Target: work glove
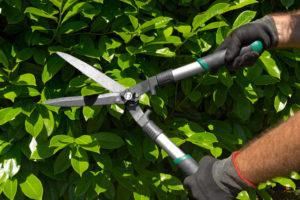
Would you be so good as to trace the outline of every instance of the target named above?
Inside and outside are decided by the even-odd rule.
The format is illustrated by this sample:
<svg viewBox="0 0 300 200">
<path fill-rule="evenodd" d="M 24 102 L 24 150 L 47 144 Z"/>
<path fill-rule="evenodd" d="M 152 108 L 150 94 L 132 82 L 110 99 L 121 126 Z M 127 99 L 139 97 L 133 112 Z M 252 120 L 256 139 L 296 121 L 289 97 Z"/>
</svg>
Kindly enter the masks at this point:
<svg viewBox="0 0 300 200">
<path fill-rule="evenodd" d="M 235 163 L 235 159 L 238 154 L 239 153 L 235 152 L 228 159 L 218 160 L 210 156 L 203 157 L 199 163 L 199 167 L 198 171 L 194 174 L 189 176 L 184 179 L 184 184 L 190 191 L 193 198 L 197 200 L 230 200 L 234 199 L 239 192 L 244 189 L 251 187 L 255 188 L 255 185 L 253 184 L 245 178 L 241 176 L 239 171 Z"/>
<path fill-rule="evenodd" d="M 233 71 L 246 66 L 250 66 L 254 64 L 260 55 L 256 52 L 249 52 L 242 55 L 239 55 L 242 47 L 247 46 L 256 41 L 259 40 L 263 43 L 264 49 L 268 49 L 276 47 L 278 42 L 278 35 L 275 23 L 272 17 L 267 15 L 267 16 L 250 23 L 244 25 L 238 28 L 231 33 L 224 41 L 217 50 L 223 50 L 227 49 L 225 57 L 225 61 L 227 66 L 230 71 Z"/>
</svg>

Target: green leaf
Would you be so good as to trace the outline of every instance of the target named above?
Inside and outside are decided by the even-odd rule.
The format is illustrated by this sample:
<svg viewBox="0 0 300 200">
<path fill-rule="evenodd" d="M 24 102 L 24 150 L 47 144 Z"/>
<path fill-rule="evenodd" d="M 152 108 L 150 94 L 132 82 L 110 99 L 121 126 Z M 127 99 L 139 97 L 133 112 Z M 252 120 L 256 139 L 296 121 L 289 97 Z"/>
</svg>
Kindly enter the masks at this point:
<svg viewBox="0 0 300 200">
<path fill-rule="evenodd" d="M 218 29 L 216 35 L 216 41 L 217 45 L 220 45 L 224 40 L 227 36 L 227 35 L 230 30 L 228 27 L 221 27 L 219 28 Z"/>
<path fill-rule="evenodd" d="M 248 100 L 244 98 L 241 98 L 239 99 L 235 102 L 234 109 L 233 111 L 235 115 L 241 119 L 243 121 L 244 121 L 248 120 L 251 114 L 253 108 L 252 107 L 252 106 Z"/>
<path fill-rule="evenodd" d="M 59 9 L 61 8 L 63 1 L 61 0 L 50 0 L 51 3 Z"/>
<path fill-rule="evenodd" d="M 0 89 L 0 96 L 3 95 L 3 97 L 12 101 L 13 103 L 15 99 L 17 97 L 30 97 L 39 96 L 40 94 L 38 90 L 32 86 L 27 86 L 17 85 L 19 86 L 14 85 L 10 85 L 7 87 L 2 91 Z"/>
<path fill-rule="evenodd" d="M 81 55 L 83 55 L 92 58 L 99 59 L 100 55 L 101 55 L 101 51 L 95 48 L 95 43 L 89 35 L 80 35 L 80 43 L 74 46 L 74 48 L 75 52 Z M 114 55 L 115 54 L 111 55 L 114 56 Z"/>
<path fill-rule="evenodd" d="M 199 29 L 199 31 L 205 31 L 215 29 L 226 26 L 228 26 L 228 24 L 226 22 L 222 21 L 218 22 L 213 22 L 207 25 L 202 28 Z"/>
<path fill-rule="evenodd" d="M 124 142 L 122 138 L 116 134 L 115 133 L 107 132 L 101 132 L 93 135 L 97 140 L 101 147 L 101 148 L 108 149 L 115 149 L 119 148 L 124 145 Z"/>
<path fill-rule="evenodd" d="M 268 73 L 269 75 L 278 79 L 280 79 L 281 75 L 281 71 L 278 66 L 274 59 L 272 58 L 270 53 L 268 51 L 264 51 L 262 55 L 261 55 L 259 59 L 260 59 L 260 60 L 263 64 L 264 68 Z"/>
<path fill-rule="evenodd" d="M 17 179 L 13 179 L 13 180 L 8 179 L 4 184 L 3 188 L 3 192 L 8 199 L 13 200 L 15 197 L 17 190 L 18 183 Z"/>
<path fill-rule="evenodd" d="M 6 153 L 10 148 L 11 147 L 11 143 L 9 142 L 5 142 L 7 141 L 0 140 L 0 155 L 2 155 Z"/>
<path fill-rule="evenodd" d="M 150 30 L 154 29 L 158 29 L 166 27 L 166 26 L 172 19 L 173 18 L 165 17 L 159 16 L 161 17 L 157 17 L 151 20 L 144 22 L 146 23 L 141 24 L 140 28 L 139 28 L 142 33 L 144 33 Z"/>
<path fill-rule="evenodd" d="M 63 13 L 66 11 L 73 5 L 77 2 L 79 1 L 76 0 L 66 0 L 64 5 L 63 6 L 62 14 Z"/>
<path fill-rule="evenodd" d="M 132 25 L 135 30 L 139 27 L 138 17 L 137 19 L 136 17 L 132 15 L 128 15 L 129 18 Z"/>
<path fill-rule="evenodd" d="M 57 17 L 53 16 L 58 13 L 58 11 L 54 11 L 51 13 L 47 13 L 46 11 L 33 7 L 27 7 L 24 12 L 25 13 L 29 13 L 37 16 L 46 18 L 51 19 L 57 21 L 58 21 Z"/>
<path fill-rule="evenodd" d="M 86 150 L 91 151 L 97 153 L 101 152 L 100 151 L 100 147 L 98 143 L 97 138 L 92 135 L 83 135 L 75 139 L 75 143 L 79 145 L 82 148 Z"/>
<path fill-rule="evenodd" d="M 125 140 L 126 144 L 128 150 L 131 155 L 139 160 L 142 158 L 143 149 L 142 145 L 142 141 L 141 137 L 134 134 L 130 134 L 130 133 L 126 136 Z"/>
<path fill-rule="evenodd" d="M 147 46 L 143 48 L 140 47 L 138 48 L 132 46 L 126 47 L 126 49 L 129 53 L 133 55 L 136 54 L 145 54 L 153 56 L 166 57 L 173 57 L 177 54 L 176 53 L 171 51 L 168 47 L 160 48 L 162 46 L 150 45 L 152 46 Z"/>
<path fill-rule="evenodd" d="M 151 105 L 155 113 L 156 113 L 165 119 L 167 117 L 168 111 L 166 107 L 165 103 L 163 99 L 157 96 L 152 96 L 150 100 L 151 101 Z"/>
<path fill-rule="evenodd" d="M 159 49 L 146 48 L 143 50 L 145 50 L 145 54 L 157 56 L 166 57 L 174 57 L 176 55 L 175 52 L 169 51 L 171 50 L 167 47 Z"/>
<path fill-rule="evenodd" d="M 147 138 L 144 138 L 143 143 L 143 150 L 145 158 L 150 161 L 155 162 L 158 158 L 159 154 L 159 150 L 158 148 L 152 140 Z"/>
<path fill-rule="evenodd" d="M 200 132 L 204 132 L 204 129 L 198 124 L 194 122 L 185 120 L 179 120 L 177 121 L 176 119 L 175 123 L 175 127 L 187 137 L 191 137 L 191 136 Z"/>
<path fill-rule="evenodd" d="M 217 88 L 213 93 L 213 100 L 217 107 L 219 107 L 223 106 L 227 98 L 227 90 L 225 88 L 221 87 Z"/>
<path fill-rule="evenodd" d="M 201 92 L 198 90 L 193 90 L 188 96 L 188 97 L 192 102 L 196 102 L 201 101 L 203 97 Z"/>
<path fill-rule="evenodd" d="M 247 192 L 248 191 L 243 191 L 239 193 L 237 197 L 238 200 L 251 200 Z"/>
<path fill-rule="evenodd" d="M 20 62 L 28 60 L 33 56 L 33 50 L 30 48 L 26 48 L 22 49 L 23 50 L 17 52 L 16 57 L 17 57 L 16 62 Z"/>
<path fill-rule="evenodd" d="M 292 179 L 296 180 L 300 180 L 300 174 L 297 172 L 292 172 L 290 176 Z"/>
<path fill-rule="evenodd" d="M 227 7 L 226 12 L 242 8 L 249 5 L 253 4 L 258 3 L 257 0 L 241 0 L 243 1 L 238 1 L 240 2 L 232 5 L 233 6 Z"/>
<path fill-rule="evenodd" d="M 71 22 L 70 22 L 63 24 L 59 30 L 60 33 L 62 34 L 66 34 L 73 33 L 88 27 L 88 24 L 82 21 L 73 21 Z"/>
<path fill-rule="evenodd" d="M 215 158 L 217 158 L 222 155 L 222 148 L 218 147 L 214 147 L 216 148 L 212 148 L 211 147 L 210 152 Z"/>
<path fill-rule="evenodd" d="M 71 165 L 70 158 L 69 159 L 70 153 L 68 150 L 64 150 L 60 152 L 57 157 L 54 163 L 54 174 L 58 174 L 63 172 L 68 169 Z"/>
<path fill-rule="evenodd" d="M 173 36 L 164 37 L 166 36 L 162 37 L 159 37 L 153 40 L 152 40 L 148 43 L 146 44 L 149 45 L 165 44 L 169 44 L 180 45 L 182 42 L 180 38 L 181 37 Z"/>
<path fill-rule="evenodd" d="M 44 126 L 43 119 L 39 112 L 38 113 L 36 109 L 30 116 L 31 117 L 27 117 L 25 121 L 25 127 L 26 131 L 34 137 L 36 138 L 41 132 L 43 130 Z"/>
<path fill-rule="evenodd" d="M 16 85 L 29 85 L 36 86 L 36 80 L 34 75 L 29 73 L 25 73 L 27 74 L 23 74 L 21 75 L 14 81 L 12 82 Z"/>
<path fill-rule="evenodd" d="M 292 6 L 295 2 L 295 0 L 281 0 L 282 5 L 286 7 L 286 9 L 287 9 Z"/>
<path fill-rule="evenodd" d="M 100 84 L 93 83 L 91 84 L 86 86 L 81 89 L 81 95 L 84 96 L 88 96 L 98 94 L 104 93 L 107 91 L 102 87 L 98 85 Z"/>
<path fill-rule="evenodd" d="M 29 144 L 30 154 L 30 159 L 34 160 L 38 160 L 45 159 L 53 155 L 54 153 L 54 149 L 49 147 L 49 146 L 48 142 L 45 142 L 41 141 L 37 142 L 37 140 L 33 137 L 30 142 Z"/>
<path fill-rule="evenodd" d="M 72 17 L 81 12 L 85 10 L 90 10 L 88 9 L 94 8 L 92 5 L 86 2 L 80 2 L 78 3 L 71 8 L 64 17 L 62 21 L 62 24 Z M 67 7 L 65 6 L 70 6 L 70 4 L 72 4 L 77 1 L 69 1 L 72 2 L 67 5 L 66 3 L 63 10 L 66 10 Z"/>
<path fill-rule="evenodd" d="M 124 114 L 125 110 L 124 111 L 124 106 L 115 104 L 112 104 L 109 109 L 109 113 L 114 117 L 118 119 L 120 119 L 123 114 Z"/>
<path fill-rule="evenodd" d="M 0 110 L 0 125 L 2 125 L 10 121 L 15 119 L 22 111 L 23 110 L 19 107 L 16 108 L 12 107 L 6 107 L 8 108 L 4 108 Z"/>
<path fill-rule="evenodd" d="M 50 145 L 48 146 L 52 147 L 56 147 L 55 152 L 57 152 L 59 150 L 64 148 L 70 144 L 74 143 L 74 138 L 70 136 L 66 135 L 55 135 L 57 136 L 53 136 L 50 141 Z"/>
<path fill-rule="evenodd" d="M 89 167 L 88 156 L 85 150 L 78 148 L 75 151 L 74 148 L 71 152 L 71 164 L 74 170 L 82 177 L 82 175 L 88 168 Z"/>
<path fill-rule="evenodd" d="M 184 188 L 180 180 L 179 180 L 175 177 L 169 174 L 159 173 L 159 177 L 158 178 L 154 184 L 157 188 L 159 185 L 163 186 L 162 189 L 163 190 L 166 192 L 172 192 L 176 191 L 183 192 L 184 190 Z"/>
<path fill-rule="evenodd" d="M 218 141 L 215 135 L 209 132 L 205 132 L 207 131 L 203 132 L 199 132 L 192 135 L 186 139 L 188 141 L 196 145 L 206 149 L 212 149 L 213 147 L 213 143 L 218 142 Z"/>
<path fill-rule="evenodd" d="M 192 90 L 192 79 L 185 79 L 181 81 L 181 88 L 183 92 L 186 96 L 190 94 Z"/>
<path fill-rule="evenodd" d="M 20 186 L 23 193 L 28 197 L 32 199 L 35 199 L 42 200 L 43 196 L 43 186 L 40 180 L 33 174 L 29 174 L 26 178 L 24 182 L 20 183 Z"/>
<path fill-rule="evenodd" d="M 148 95 L 146 94 L 142 94 L 144 95 L 141 95 L 139 99 L 139 103 L 141 103 L 141 104 L 150 106 L 150 99 Z"/>
<path fill-rule="evenodd" d="M 47 62 L 43 70 L 42 75 L 42 79 L 43 83 L 45 83 L 52 79 L 55 74 L 63 67 L 65 63 L 64 60 L 57 56 L 51 56 L 47 61 Z"/>
<path fill-rule="evenodd" d="M 21 10 L 22 4 L 22 0 L 5 0 L 6 3 L 10 5 L 10 6 L 19 9 L 17 10 Z"/>
<path fill-rule="evenodd" d="M 253 80 L 253 83 L 256 85 L 271 85 L 276 83 L 279 82 L 279 79 L 273 77 L 268 75 L 262 75 L 257 77 Z"/>
<path fill-rule="evenodd" d="M 118 59 L 118 65 L 122 70 L 123 71 L 128 68 L 132 66 L 133 66 L 134 60 L 135 62 L 135 57 L 128 54 L 123 54 L 119 56 Z"/>
<path fill-rule="evenodd" d="M 78 120 L 79 118 L 80 111 L 78 107 L 70 107 L 72 108 L 65 111 L 64 112 L 65 115 L 68 116 L 69 119 L 72 120 Z"/>
<path fill-rule="evenodd" d="M 281 111 L 285 108 L 287 104 L 287 100 L 286 96 L 285 96 L 280 93 L 278 93 L 275 98 L 274 101 L 274 107 L 276 111 L 276 112 L 280 112 Z"/>
<path fill-rule="evenodd" d="M 247 85 L 244 89 L 244 93 L 246 98 L 253 104 L 257 101 L 259 101 L 257 100 L 264 95 L 262 94 L 263 92 L 255 87 L 251 84 Z"/>
<path fill-rule="evenodd" d="M 230 88 L 233 84 L 233 79 L 230 74 L 228 70 L 225 68 L 223 68 L 219 70 L 218 73 L 218 78 L 221 82 L 223 84 L 228 88 Z"/>
<path fill-rule="evenodd" d="M 3 176 L 10 179 L 16 175 L 20 170 L 21 166 L 20 153 L 18 148 L 12 147 L 6 154 L 2 156 L 1 160 L 0 169 L 2 175 L 1 175 L 2 177 L 0 177 L 0 182 L 3 180 Z"/>
<path fill-rule="evenodd" d="M 8 67 L 9 65 L 9 64 L 6 54 L 2 51 L 4 50 L 0 49 L 0 63 L 2 63 L 4 67 Z"/>
<path fill-rule="evenodd" d="M 236 19 L 233 24 L 232 28 L 235 29 L 249 22 L 256 16 L 256 12 L 255 11 L 245 10 L 247 11 L 243 11 Z"/>
<path fill-rule="evenodd" d="M 138 192 L 134 192 L 133 194 L 134 198 L 134 200 L 150 200 L 150 195 L 148 194 L 142 194 Z"/>
<path fill-rule="evenodd" d="M 47 136 L 49 136 L 53 133 L 54 129 L 56 126 L 54 117 L 52 112 L 45 107 L 46 106 L 39 105 L 38 108 L 38 110 L 43 119 L 44 129 L 45 127 L 44 131 L 45 130 L 47 134 Z"/>
<path fill-rule="evenodd" d="M 290 180 L 292 179 L 281 177 L 276 177 L 278 178 L 273 178 L 272 181 L 276 182 L 282 185 L 283 186 L 290 188 L 292 188 L 294 190 L 296 189 L 296 185 L 295 185 L 294 181 Z"/>
<path fill-rule="evenodd" d="M 226 12 L 226 10 L 229 6 L 229 4 L 227 3 L 217 3 L 212 6 L 207 10 L 205 12 L 195 16 L 192 23 L 193 29 L 194 30 L 198 29 L 198 28 L 203 26 L 206 22 L 212 18 L 225 12 Z"/>
<path fill-rule="evenodd" d="M 20 166 L 17 162 L 15 158 L 10 158 L 12 159 L 6 159 L 0 164 L 3 164 L 2 169 L 3 169 L 5 174 L 6 174 L 8 178 L 11 177 L 15 176 L 19 171 L 20 170 Z"/>
<path fill-rule="evenodd" d="M 281 92 L 288 97 L 292 97 L 293 91 L 291 87 L 290 87 L 288 83 L 280 83 L 279 86 L 280 93 Z"/>
<path fill-rule="evenodd" d="M 82 111 L 83 113 L 83 115 L 85 119 L 85 121 L 89 121 L 88 120 L 93 118 L 97 116 L 100 112 L 102 108 L 103 107 L 95 106 L 91 106 L 93 107 L 88 106 L 84 106 Z"/>
</svg>

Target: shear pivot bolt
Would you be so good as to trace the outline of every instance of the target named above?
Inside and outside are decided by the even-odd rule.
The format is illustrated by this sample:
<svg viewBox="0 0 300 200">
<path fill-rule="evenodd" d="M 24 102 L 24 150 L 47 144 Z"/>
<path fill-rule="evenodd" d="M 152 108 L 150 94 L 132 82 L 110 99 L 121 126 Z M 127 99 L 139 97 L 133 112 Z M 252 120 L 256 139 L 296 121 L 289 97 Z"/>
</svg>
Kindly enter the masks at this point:
<svg viewBox="0 0 300 200">
<path fill-rule="evenodd" d="M 134 95 L 130 92 L 125 92 L 124 97 L 125 100 L 127 101 L 132 100 L 133 96 Z"/>
</svg>

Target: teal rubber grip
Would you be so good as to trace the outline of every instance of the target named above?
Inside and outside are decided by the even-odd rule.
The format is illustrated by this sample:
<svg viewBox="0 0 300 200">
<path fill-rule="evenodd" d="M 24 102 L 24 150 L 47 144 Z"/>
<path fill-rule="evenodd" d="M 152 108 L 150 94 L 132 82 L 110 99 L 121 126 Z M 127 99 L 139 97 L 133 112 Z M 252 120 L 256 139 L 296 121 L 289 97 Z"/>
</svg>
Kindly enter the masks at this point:
<svg viewBox="0 0 300 200">
<path fill-rule="evenodd" d="M 197 61 L 201 66 L 203 69 L 207 71 L 209 69 L 209 65 L 208 64 L 204 59 L 200 58 L 198 58 Z"/>
<path fill-rule="evenodd" d="M 262 42 L 258 40 L 258 41 L 253 42 L 250 46 L 251 46 L 251 50 L 260 54 L 262 53 L 264 48 L 263 47 L 263 43 Z"/>
<path fill-rule="evenodd" d="M 191 155 L 187 154 L 184 155 L 184 156 L 174 159 L 173 162 L 175 165 L 178 165 L 185 160 L 188 159 L 192 158 Z"/>
<path fill-rule="evenodd" d="M 225 65 L 225 60 L 226 50 L 220 50 L 222 51 L 217 51 L 212 54 L 206 56 L 202 58 L 199 58 L 196 60 L 202 68 L 206 71 L 213 69 L 218 69 L 223 66 Z M 262 53 L 264 49 L 263 44 L 261 41 L 257 40 L 250 45 L 243 47 L 240 52 L 240 55 L 242 55 L 250 51 L 253 52 L 260 54 Z"/>
</svg>

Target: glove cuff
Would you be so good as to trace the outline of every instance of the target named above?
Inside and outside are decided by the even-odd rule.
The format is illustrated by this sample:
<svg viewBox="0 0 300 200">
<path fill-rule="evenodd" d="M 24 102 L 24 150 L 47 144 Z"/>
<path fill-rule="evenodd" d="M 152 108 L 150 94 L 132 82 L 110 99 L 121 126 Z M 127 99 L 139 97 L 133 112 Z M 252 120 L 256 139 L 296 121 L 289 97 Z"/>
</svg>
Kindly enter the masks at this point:
<svg viewBox="0 0 300 200">
<path fill-rule="evenodd" d="M 277 46 L 278 44 L 279 39 L 278 32 L 276 27 L 275 22 L 272 16 L 268 15 L 264 16 L 264 17 L 254 21 L 253 23 L 259 24 L 263 26 L 270 38 L 270 41 L 271 43 L 269 47 L 265 47 L 268 48 L 273 48 Z"/>
<path fill-rule="evenodd" d="M 231 156 L 227 158 L 222 160 L 216 161 L 212 167 L 212 175 L 215 182 L 221 189 L 227 193 L 229 193 L 234 196 L 235 196 L 242 190 L 249 188 L 249 187 L 256 188 L 254 184 L 241 175 L 240 171 L 237 167 L 235 160 L 238 154 L 238 152 L 234 152 Z"/>
<path fill-rule="evenodd" d="M 255 189 L 256 189 L 255 183 L 254 185 L 250 180 L 249 180 L 243 176 L 242 175 L 237 165 L 236 160 L 236 159 L 239 154 L 239 152 L 237 151 L 235 152 L 233 152 L 231 158 L 232 156 L 232 163 L 235 169 L 237 174 L 242 181 L 243 181 L 249 186 Z"/>
</svg>

